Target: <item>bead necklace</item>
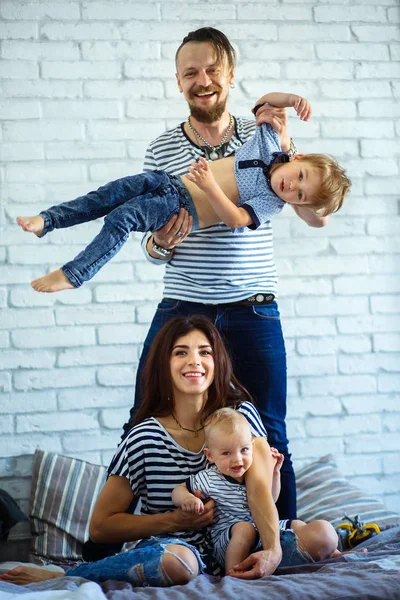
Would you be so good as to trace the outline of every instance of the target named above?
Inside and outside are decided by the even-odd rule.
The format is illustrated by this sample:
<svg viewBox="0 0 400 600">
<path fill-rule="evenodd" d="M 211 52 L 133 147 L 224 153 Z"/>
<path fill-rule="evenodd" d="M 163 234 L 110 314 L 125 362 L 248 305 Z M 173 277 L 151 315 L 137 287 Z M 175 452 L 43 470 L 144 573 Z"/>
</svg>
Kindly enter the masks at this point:
<svg viewBox="0 0 400 600">
<path fill-rule="evenodd" d="M 183 427 L 178 420 L 174 414 L 173 412 L 172 415 L 172 416 L 175 421 L 179 427 L 182 431 L 187 431 L 194 434 L 195 439 L 196 438 L 198 437 L 198 433 L 204 429 L 204 425 L 201 427 L 197 429 L 191 429 Z"/>
<path fill-rule="evenodd" d="M 190 119 L 190 115 L 188 118 L 188 125 L 193 134 L 196 135 L 199 140 L 209 148 L 212 150 L 209 156 L 210 160 L 214 160 L 218 159 L 218 152 L 228 139 L 234 124 L 234 120 L 232 115 L 230 115 L 230 119 L 228 127 L 221 141 L 218 145 L 214 146 L 209 143 L 205 138 L 198 133 L 192 125 Z"/>
</svg>

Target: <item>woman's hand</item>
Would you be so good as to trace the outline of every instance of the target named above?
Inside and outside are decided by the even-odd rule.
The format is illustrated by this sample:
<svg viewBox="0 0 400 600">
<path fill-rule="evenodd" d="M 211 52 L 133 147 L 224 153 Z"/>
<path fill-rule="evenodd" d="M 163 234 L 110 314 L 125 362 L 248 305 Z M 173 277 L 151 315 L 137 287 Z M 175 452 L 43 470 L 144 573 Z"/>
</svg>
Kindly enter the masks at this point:
<svg viewBox="0 0 400 600">
<path fill-rule="evenodd" d="M 272 574 L 280 564 L 282 557 L 282 551 L 280 547 L 274 551 L 275 550 L 264 550 L 252 554 L 239 564 L 234 566 L 226 575 L 242 579 L 257 579 Z"/>
</svg>

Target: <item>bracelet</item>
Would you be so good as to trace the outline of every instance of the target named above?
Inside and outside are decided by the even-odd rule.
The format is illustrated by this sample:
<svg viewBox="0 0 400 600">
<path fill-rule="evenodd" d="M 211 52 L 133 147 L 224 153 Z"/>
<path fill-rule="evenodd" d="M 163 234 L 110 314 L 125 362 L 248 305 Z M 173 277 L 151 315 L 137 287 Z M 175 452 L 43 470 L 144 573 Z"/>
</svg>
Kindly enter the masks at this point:
<svg viewBox="0 0 400 600">
<path fill-rule="evenodd" d="M 288 153 L 289 157 L 291 157 L 299 152 L 292 138 L 290 138 L 290 145 Z"/>
<path fill-rule="evenodd" d="M 162 247 L 156 244 L 153 236 L 152 241 L 152 249 L 155 253 L 164 258 L 169 257 L 172 253 L 174 249 L 175 248 L 167 249 Z"/>
</svg>

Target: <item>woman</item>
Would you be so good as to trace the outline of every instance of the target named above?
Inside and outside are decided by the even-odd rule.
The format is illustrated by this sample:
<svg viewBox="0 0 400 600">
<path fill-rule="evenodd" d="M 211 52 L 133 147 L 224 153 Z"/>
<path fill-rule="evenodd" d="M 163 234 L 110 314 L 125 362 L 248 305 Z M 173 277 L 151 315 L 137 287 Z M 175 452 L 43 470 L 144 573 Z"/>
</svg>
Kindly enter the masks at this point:
<svg viewBox="0 0 400 600">
<path fill-rule="evenodd" d="M 219 333 L 209 320 L 201 316 L 175 317 L 165 325 L 154 339 L 144 372 L 144 398 L 132 429 L 117 451 L 108 470 L 109 477 L 98 498 L 90 523 L 90 537 L 94 542 L 120 543 L 141 540 L 134 549 L 91 563 L 86 563 L 68 571 L 67 576 L 80 576 L 95 581 L 114 579 L 127 581 L 136 586 L 150 585 L 163 586 L 186 583 L 206 569 L 213 570 L 209 558 L 211 552 L 203 529 L 211 524 L 213 515 L 213 501 L 209 500 L 202 515 L 190 515 L 174 507 L 170 496 L 174 486 L 205 467 L 203 423 L 209 414 L 224 406 L 233 406 L 245 415 L 256 438 L 254 462 L 246 477 L 249 505 L 263 541 L 264 551 L 253 554 L 237 567 L 237 577 L 254 578 L 274 571 L 281 558 L 276 510 L 271 497 L 272 456 L 265 438 L 265 430 L 247 392 L 233 375 L 230 360 Z M 61 575 L 44 570 L 19 567 L 2 576 L 2 580 L 22 584 Z M 136 496 L 142 499 L 141 515 L 133 515 L 126 512 Z M 270 477 L 265 481 L 266 464 Z"/>
</svg>

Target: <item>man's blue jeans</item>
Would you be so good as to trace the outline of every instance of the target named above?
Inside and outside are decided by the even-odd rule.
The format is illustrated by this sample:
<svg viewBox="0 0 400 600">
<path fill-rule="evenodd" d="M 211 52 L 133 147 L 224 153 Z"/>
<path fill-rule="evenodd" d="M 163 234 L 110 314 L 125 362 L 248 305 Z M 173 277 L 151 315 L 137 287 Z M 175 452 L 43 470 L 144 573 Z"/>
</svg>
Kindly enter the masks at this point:
<svg viewBox="0 0 400 600">
<path fill-rule="evenodd" d="M 200 314 L 210 318 L 222 335 L 232 358 L 235 375 L 248 390 L 254 399 L 268 434 L 268 442 L 282 453 L 285 458 L 281 471 L 281 491 L 277 506 L 280 518 L 296 519 L 296 490 L 294 473 L 288 446 L 285 421 L 286 413 L 286 355 L 277 303 L 255 306 L 239 306 L 209 305 L 178 300 L 170 301 L 163 300 L 159 305 L 149 330 L 139 364 L 136 387 L 135 404 L 131 411 L 132 418 L 141 402 L 140 383 L 140 376 L 150 347 L 155 336 L 168 320 L 173 317 Z M 125 433 L 129 428 L 127 423 L 124 427 Z"/>
<path fill-rule="evenodd" d="M 105 216 L 104 225 L 99 233 L 86 248 L 71 261 L 60 268 L 75 288 L 89 280 L 117 253 L 133 231 L 145 232 L 150 230 L 155 231 L 165 225 L 174 214 L 178 213 L 182 206 L 193 216 L 194 227 L 198 228 L 197 214 L 192 200 L 181 179 L 161 171 L 150 171 L 141 174 L 125 177 L 109 183 L 89 193 L 74 200 L 56 205 L 40 213 L 44 220 L 43 236 L 54 229 L 70 227 Z"/>
</svg>

